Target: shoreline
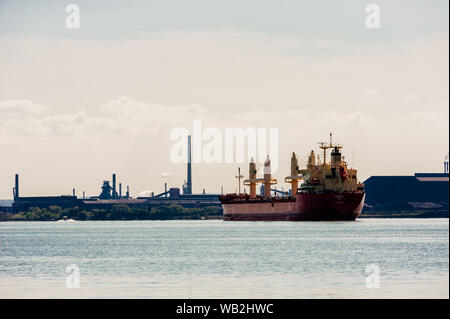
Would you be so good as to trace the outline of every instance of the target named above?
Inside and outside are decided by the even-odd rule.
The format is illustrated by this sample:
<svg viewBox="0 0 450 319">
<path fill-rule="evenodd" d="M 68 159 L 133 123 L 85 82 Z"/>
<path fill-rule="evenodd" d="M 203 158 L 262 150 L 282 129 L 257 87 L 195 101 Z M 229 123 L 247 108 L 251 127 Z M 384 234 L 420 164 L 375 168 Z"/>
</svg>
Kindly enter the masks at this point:
<svg viewBox="0 0 450 319">
<path fill-rule="evenodd" d="M 209 217 L 207 218 L 179 218 L 151 219 L 97 219 L 93 220 L 93 219 L 88 220 L 76 219 L 65 220 L 63 219 L 41 220 L 15 220 L 11 219 L 7 220 L 0 220 L 0 223 L 17 222 L 43 222 L 74 221 L 94 222 L 103 221 L 197 221 L 220 220 L 224 219 L 221 217 Z M 360 216 L 355 220 L 362 219 L 449 219 L 448 213 L 446 216 L 440 216 L 418 215 L 370 215 Z M 318 222 L 323 222 L 322 220 Z"/>
</svg>

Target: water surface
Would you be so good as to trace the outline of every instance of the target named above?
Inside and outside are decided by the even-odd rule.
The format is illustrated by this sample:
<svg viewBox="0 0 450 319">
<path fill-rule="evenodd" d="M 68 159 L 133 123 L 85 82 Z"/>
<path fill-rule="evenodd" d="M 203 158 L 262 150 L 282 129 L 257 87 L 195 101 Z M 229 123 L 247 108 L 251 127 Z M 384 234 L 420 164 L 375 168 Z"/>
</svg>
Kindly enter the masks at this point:
<svg viewBox="0 0 450 319">
<path fill-rule="evenodd" d="M 360 219 L 355 222 L 234 222 L 212 221 L 118 221 L 54 222 L 0 222 L 0 298 L 268 298 L 449 298 L 449 219 Z M 80 272 L 80 288 L 66 288 L 66 266 L 76 264 Z M 366 283 L 366 265 L 377 265 L 380 269 L 379 288 L 367 288 Z"/>
</svg>

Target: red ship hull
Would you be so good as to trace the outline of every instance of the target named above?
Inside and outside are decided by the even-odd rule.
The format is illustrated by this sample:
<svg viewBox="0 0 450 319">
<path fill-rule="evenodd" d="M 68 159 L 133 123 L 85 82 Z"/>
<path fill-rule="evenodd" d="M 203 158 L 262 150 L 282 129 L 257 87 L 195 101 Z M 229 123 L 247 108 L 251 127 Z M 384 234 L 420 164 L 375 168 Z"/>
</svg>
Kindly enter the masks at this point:
<svg viewBox="0 0 450 319">
<path fill-rule="evenodd" d="M 244 200 L 232 196 L 228 198 L 224 197 L 220 197 L 223 208 L 223 220 L 230 221 L 326 221 L 355 220 L 361 213 L 364 203 L 365 193 L 361 191 L 356 192 L 334 193 L 300 193 L 296 195 L 296 198 L 274 199 L 270 202 L 262 200 Z"/>
<path fill-rule="evenodd" d="M 232 203 L 223 203 L 223 220 L 228 221 L 286 221 L 290 220 L 290 215 L 294 208 L 296 203 L 294 197 L 290 200 L 286 201 L 262 202 L 254 202 L 244 203 L 240 202 Z"/>
<path fill-rule="evenodd" d="M 327 220 L 331 221 L 338 220 L 355 220 L 361 213 L 364 204 L 365 194 L 364 192 L 345 192 L 343 193 L 300 193 L 296 195 L 296 201 L 294 210 L 291 213 L 291 220 L 304 221 L 316 221 Z"/>
</svg>

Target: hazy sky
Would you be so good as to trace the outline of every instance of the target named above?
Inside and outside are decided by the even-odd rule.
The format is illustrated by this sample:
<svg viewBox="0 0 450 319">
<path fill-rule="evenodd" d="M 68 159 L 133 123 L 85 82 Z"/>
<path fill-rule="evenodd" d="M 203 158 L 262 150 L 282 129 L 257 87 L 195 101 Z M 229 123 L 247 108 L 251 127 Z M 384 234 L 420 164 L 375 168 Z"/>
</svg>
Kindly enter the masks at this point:
<svg viewBox="0 0 450 319">
<path fill-rule="evenodd" d="M 178 188 L 185 178 L 185 165 L 171 163 L 169 154 L 174 142 L 169 139 L 170 132 L 177 127 L 192 129 L 192 120 L 201 120 L 204 128 L 275 128 L 279 129 L 279 167 L 275 177 L 280 181 L 289 174 L 290 156 L 294 150 L 303 164 L 307 154 L 333 131 L 335 141 L 344 145 L 344 153 L 351 165 L 354 159 L 362 181 L 372 175 L 404 175 L 419 172 L 441 172 L 449 143 L 449 30 L 448 1 L 241 1 L 110 1 L 0 1 L 0 198 L 11 198 L 14 172 L 21 173 L 21 195 L 51 195 L 70 194 L 75 187 L 79 196 L 84 189 L 90 195 L 98 195 L 103 180 L 110 180 L 114 171 L 120 182 L 131 187 L 132 196 L 143 190 L 161 192 L 165 181 Z M 194 191 L 220 192 L 221 184 L 228 193 L 238 188 L 234 178 L 239 165 L 246 174 L 247 164 L 195 164 L 194 169 Z M 66 29 L 66 5 L 76 3 L 80 9 L 80 29 Z M 380 9 L 380 29 L 366 28 L 366 5 L 376 3 Z"/>
</svg>

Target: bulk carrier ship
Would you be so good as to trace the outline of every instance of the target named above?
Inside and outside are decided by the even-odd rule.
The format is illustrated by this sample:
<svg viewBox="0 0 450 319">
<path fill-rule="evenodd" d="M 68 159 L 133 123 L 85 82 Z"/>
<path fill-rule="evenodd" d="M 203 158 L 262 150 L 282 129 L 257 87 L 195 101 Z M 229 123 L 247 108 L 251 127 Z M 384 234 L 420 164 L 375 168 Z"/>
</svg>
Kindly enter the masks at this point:
<svg viewBox="0 0 450 319">
<path fill-rule="evenodd" d="M 271 197 L 271 186 L 277 183 L 277 179 L 272 179 L 269 155 L 264 164 L 264 178 L 257 178 L 256 164 L 252 158 L 249 167 L 249 179 L 245 180 L 244 184 L 250 187 L 250 194 L 230 194 L 219 196 L 223 209 L 223 219 L 229 221 L 233 220 L 250 221 L 299 221 L 340 220 L 355 220 L 361 213 L 364 203 L 365 194 L 364 185 L 357 181 L 357 170 L 348 168 L 341 153 L 342 146 L 333 144 L 330 133 L 330 143 L 319 143 L 323 153 L 323 162 L 317 155 L 317 162 L 315 153 L 311 150 L 306 168 L 299 169 L 298 160 L 294 152 L 291 156 L 291 175 L 285 178 L 285 182 L 291 184 L 291 196 Z M 263 184 L 264 194 L 256 196 L 256 186 L 259 182 Z M 327 149 L 331 149 L 330 161 L 327 162 Z"/>
</svg>

